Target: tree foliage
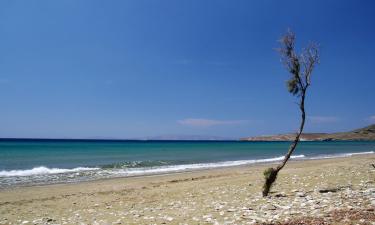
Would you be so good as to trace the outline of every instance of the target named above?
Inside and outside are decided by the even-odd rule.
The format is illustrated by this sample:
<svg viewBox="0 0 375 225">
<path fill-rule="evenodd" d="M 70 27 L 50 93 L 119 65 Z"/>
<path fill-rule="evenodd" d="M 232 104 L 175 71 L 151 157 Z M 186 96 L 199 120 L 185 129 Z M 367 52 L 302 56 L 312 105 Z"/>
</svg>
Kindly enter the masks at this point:
<svg viewBox="0 0 375 225">
<path fill-rule="evenodd" d="M 306 48 L 304 48 L 300 54 L 297 54 L 295 48 L 295 34 L 289 30 L 281 39 L 280 42 L 281 46 L 278 50 L 281 56 L 281 60 L 290 74 L 290 78 L 287 82 L 287 88 L 290 93 L 299 97 L 304 93 L 311 83 L 311 76 L 315 65 L 319 63 L 319 52 L 318 45 L 314 43 L 310 43 Z"/>
</svg>

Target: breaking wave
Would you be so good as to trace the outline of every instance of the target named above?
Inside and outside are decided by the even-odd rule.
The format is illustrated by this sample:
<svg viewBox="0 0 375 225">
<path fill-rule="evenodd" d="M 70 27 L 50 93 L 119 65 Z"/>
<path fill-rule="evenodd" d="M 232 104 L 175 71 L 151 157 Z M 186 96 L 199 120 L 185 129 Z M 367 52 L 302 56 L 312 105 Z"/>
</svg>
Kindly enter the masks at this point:
<svg viewBox="0 0 375 225">
<path fill-rule="evenodd" d="M 0 171 L 0 177 L 22 176 L 42 175 L 51 174 L 71 173 L 85 171 L 97 170 L 100 168 L 95 168 L 79 167 L 71 169 L 52 168 L 48 168 L 43 166 L 39 166 L 41 167 L 36 167 L 32 169 L 22 170 L 13 170 L 5 171 L 7 170 Z"/>
<path fill-rule="evenodd" d="M 349 153 L 342 153 L 326 155 L 322 155 L 314 157 L 310 157 L 307 159 L 321 159 L 338 158 L 349 157 L 357 155 L 372 154 L 374 154 L 375 152 L 373 151 L 367 151 L 369 152 L 365 152 Z"/>
<path fill-rule="evenodd" d="M 99 167 L 79 167 L 70 169 L 58 168 L 50 168 L 43 166 L 36 167 L 31 169 L 21 170 L 4 170 L 0 171 L 0 188 L 2 185 L 3 179 L 14 179 L 11 177 L 19 177 L 23 179 L 29 179 L 26 177 L 35 177 L 35 179 L 45 180 L 48 184 L 48 180 L 52 177 L 63 182 L 70 180 L 90 180 L 103 178 L 116 177 L 134 176 L 155 174 L 162 173 L 169 173 L 187 171 L 201 169 L 205 169 L 236 166 L 246 165 L 258 163 L 270 163 L 280 161 L 284 159 L 284 156 L 270 158 L 246 160 L 225 161 L 221 162 L 196 163 L 192 163 L 173 161 L 138 161 L 112 164 Z M 368 152 L 346 153 L 342 153 L 327 155 L 322 155 L 307 157 L 304 155 L 291 156 L 291 159 L 303 160 L 308 159 L 325 159 L 332 158 L 349 157 L 357 155 L 370 154 L 374 154 L 374 151 L 366 151 Z"/>
<path fill-rule="evenodd" d="M 252 160 L 242 160 L 232 161 L 218 162 L 206 163 L 184 164 L 172 164 L 172 162 L 158 161 L 151 163 L 151 161 L 144 161 L 120 164 L 107 165 L 100 168 L 79 167 L 71 169 L 54 168 L 50 168 L 42 166 L 24 170 L 6 170 L 0 171 L 0 177 L 30 176 L 42 175 L 57 174 L 71 173 L 84 172 L 95 172 L 99 169 L 101 174 L 106 174 L 131 175 L 138 175 L 154 173 L 158 173 L 175 172 L 187 170 L 213 168 L 235 166 L 257 163 L 280 161 L 285 157 L 281 156 L 280 157 Z M 290 157 L 294 159 L 304 158 L 304 155 L 299 155 L 295 156 Z"/>
<path fill-rule="evenodd" d="M 284 160 L 284 155 L 279 157 L 253 160 L 244 160 L 230 161 L 210 163 L 200 163 L 192 164 L 174 165 L 166 166 L 138 168 L 129 168 L 125 170 L 117 170 L 111 172 L 118 175 L 131 176 L 160 173 L 177 172 L 190 170 L 203 169 L 217 168 L 224 167 L 239 166 L 257 163 L 274 162 Z M 295 159 L 300 159 L 305 158 L 305 155 L 297 155 L 290 158 Z"/>
</svg>

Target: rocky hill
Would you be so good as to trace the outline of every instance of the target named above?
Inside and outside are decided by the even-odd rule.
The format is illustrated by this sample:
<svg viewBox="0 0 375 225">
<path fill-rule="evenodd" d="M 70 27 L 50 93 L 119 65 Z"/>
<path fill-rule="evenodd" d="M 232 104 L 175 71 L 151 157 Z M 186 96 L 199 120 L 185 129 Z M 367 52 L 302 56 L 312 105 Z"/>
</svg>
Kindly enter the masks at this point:
<svg viewBox="0 0 375 225">
<path fill-rule="evenodd" d="M 375 141 L 375 124 L 362 128 L 347 132 L 329 133 L 304 133 L 300 136 L 302 141 L 327 141 L 342 140 L 351 141 L 349 140 L 362 141 L 367 140 L 371 141 Z M 246 141 L 291 141 L 295 139 L 295 134 L 280 134 L 278 135 L 261 136 L 253 137 L 242 138 L 239 140 Z"/>
</svg>

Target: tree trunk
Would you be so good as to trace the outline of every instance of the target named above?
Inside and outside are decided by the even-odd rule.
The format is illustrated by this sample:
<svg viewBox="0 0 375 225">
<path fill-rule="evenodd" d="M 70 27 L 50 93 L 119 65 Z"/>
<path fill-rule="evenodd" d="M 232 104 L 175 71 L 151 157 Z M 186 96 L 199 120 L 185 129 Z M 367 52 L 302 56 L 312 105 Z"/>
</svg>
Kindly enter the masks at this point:
<svg viewBox="0 0 375 225">
<path fill-rule="evenodd" d="M 301 120 L 300 127 L 295 139 L 289 148 L 288 152 L 287 153 L 284 158 L 283 162 L 278 166 L 277 165 L 276 171 L 278 172 L 284 167 L 294 151 L 300 139 L 300 137 L 303 131 L 305 122 L 305 113 L 304 106 L 305 94 L 303 93 L 300 106 L 301 114 Z"/>
<path fill-rule="evenodd" d="M 302 91 L 301 96 L 300 108 L 301 114 L 301 121 L 299 130 L 293 142 L 290 146 L 288 151 L 283 160 L 282 163 L 275 168 L 271 168 L 267 169 L 264 173 L 266 179 L 263 188 L 263 197 L 268 196 L 270 189 L 273 183 L 276 181 L 278 173 L 286 164 L 289 159 L 297 146 L 304 128 L 305 120 L 305 111 L 304 107 L 305 95 L 306 89 Z"/>
</svg>

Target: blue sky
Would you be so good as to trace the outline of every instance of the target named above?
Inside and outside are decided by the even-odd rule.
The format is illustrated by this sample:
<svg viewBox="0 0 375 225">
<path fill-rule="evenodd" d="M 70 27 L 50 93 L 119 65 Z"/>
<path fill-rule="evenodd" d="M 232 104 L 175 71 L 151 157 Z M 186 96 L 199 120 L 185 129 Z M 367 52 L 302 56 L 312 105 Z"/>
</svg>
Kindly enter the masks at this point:
<svg viewBox="0 0 375 225">
<path fill-rule="evenodd" d="M 12 1 L 2 0 L 0 6 L 0 137 L 88 138 L 93 137 L 128 138 L 161 135 L 211 135 L 227 137 L 238 137 L 296 131 L 299 121 L 299 113 L 295 98 L 286 91 L 285 83 L 289 75 L 280 63 L 278 54 L 274 50 L 278 45 L 277 40 L 289 27 L 296 33 L 298 48 L 311 41 L 319 42 L 321 47 L 321 63 L 314 72 L 306 104 L 308 118 L 306 132 L 324 132 L 343 131 L 375 123 L 375 78 L 374 74 L 375 30 L 375 1 L 272 1 L 268 0 L 250 1 L 171 0 L 95 1 L 70 0 L 62 1 Z"/>
</svg>

